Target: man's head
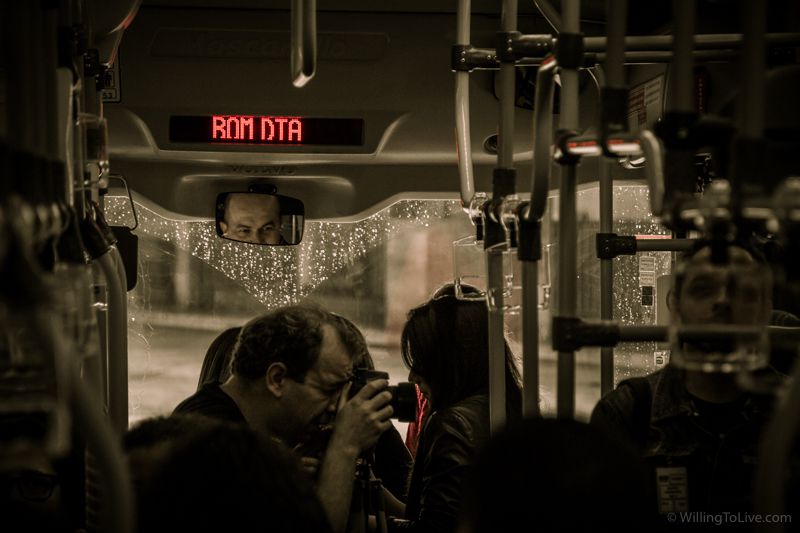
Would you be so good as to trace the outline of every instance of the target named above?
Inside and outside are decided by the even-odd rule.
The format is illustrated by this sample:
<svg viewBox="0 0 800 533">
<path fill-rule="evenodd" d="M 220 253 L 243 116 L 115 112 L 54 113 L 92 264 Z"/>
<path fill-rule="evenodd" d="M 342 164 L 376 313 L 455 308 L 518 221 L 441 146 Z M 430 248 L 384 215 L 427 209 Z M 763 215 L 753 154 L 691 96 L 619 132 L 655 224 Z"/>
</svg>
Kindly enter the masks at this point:
<svg viewBox="0 0 800 533">
<path fill-rule="evenodd" d="M 757 251 L 751 249 L 745 244 L 729 244 L 720 249 L 706 243 L 701 243 L 685 257 L 676 270 L 674 287 L 667 298 L 673 323 L 684 326 L 700 325 L 739 326 L 737 335 L 715 336 L 698 331 L 699 337 L 682 337 L 687 331 L 679 332 L 673 356 L 675 363 L 694 373 L 687 385 L 691 393 L 709 401 L 727 401 L 739 393 L 739 389 L 730 373 L 737 370 L 762 368 L 767 362 L 767 355 L 760 336 L 749 333 L 747 326 L 764 326 L 768 324 L 771 310 L 771 276 Z M 715 386 L 710 388 L 702 384 L 708 382 L 710 373 L 714 375 Z"/>
<path fill-rule="evenodd" d="M 570 420 L 532 418 L 516 423 L 511 423 L 498 432 L 478 454 L 464 483 L 460 533 L 483 533 L 518 530 L 521 524 L 530 524 L 534 518 L 537 532 L 590 531 L 638 532 L 651 530 L 649 516 L 651 503 L 655 498 L 644 467 L 636 451 L 596 427 Z M 575 512 L 575 502 L 580 502 L 581 512 Z"/>
<path fill-rule="evenodd" d="M 204 416 L 190 414 L 182 414 L 169 417 L 158 417 L 147 419 L 135 425 L 123 437 L 123 447 L 126 453 L 133 483 L 135 488 L 140 491 L 152 481 L 155 473 L 169 454 L 176 442 L 215 426 L 218 422 Z"/>
<path fill-rule="evenodd" d="M 248 383 L 248 390 L 264 398 L 258 405 L 265 411 L 263 418 L 269 421 L 269 431 L 292 445 L 301 441 L 319 426 L 332 421 L 335 415 L 340 394 L 345 384 L 349 382 L 352 371 L 352 357 L 342 341 L 342 325 L 333 315 L 320 309 L 303 306 L 291 306 L 279 309 L 250 321 L 242 329 L 233 353 L 232 372 L 235 377 Z"/>
<path fill-rule="evenodd" d="M 767 324 L 772 305 L 770 275 L 757 253 L 740 245 L 727 246 L 727 263 L 715 264 L 712 260 L 712 247 L 705 243 L 686 256 L 676 272 L 675 285 L 668 298 L 668 304 L 675 322 L 686 324 Z"/>
<path fill-rule="evenodd" d="M 370 370 L 375 370 L 374 362 L 368 348 L 367 341 L 363 334 L 353 322 L 347 318 L 339 315 L 334 315 L 334 317 L 339 323 L 339 331 L 341 338 L 346 350 L 352 355 L 354 368 L 366 368 Z"/>
<path fill-rule="evenodd" d="M 280 230 L 281 226 L 280 205 L 278 197 L 266 194 L 240 193 L 230 193 L 225 197 L 224 218 L 219 223 L 223 237 L 238 241 L 260 244 L 276 245 L 281 243 L 281 237 Z"/>
</svg>

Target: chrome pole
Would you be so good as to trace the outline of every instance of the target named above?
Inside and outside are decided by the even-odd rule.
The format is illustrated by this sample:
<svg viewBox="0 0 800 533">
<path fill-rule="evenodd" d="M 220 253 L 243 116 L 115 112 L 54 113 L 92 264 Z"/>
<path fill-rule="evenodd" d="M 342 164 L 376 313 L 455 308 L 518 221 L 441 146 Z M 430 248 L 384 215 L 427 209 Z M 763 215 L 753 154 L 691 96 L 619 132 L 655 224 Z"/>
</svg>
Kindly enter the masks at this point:
<svg viewBox="0 0 800 533">
<path fill-rule="evenodd" d="M 559 205 L 559 317 L 568 318 L 576 316 L 577 306 L 576 282 L 577 278 L 577 230 L 576 199 L 577 169 L 575 164 L 561 165 Z M 575 418 L 575 351 L 560 351 L 558 355 L 557 368 L 557 418 Z M 579 123 L 578 118 L 579 90 L 577 69 L 562 68 L 560 72 L 561 82 L 561 103 L 560 126 L 562 130 L 577 130 Z M 580 0 L 564 0 L 563 5 L 564 34 L 578 34 L 580 30 L 579 24 Z"/>
</svg>

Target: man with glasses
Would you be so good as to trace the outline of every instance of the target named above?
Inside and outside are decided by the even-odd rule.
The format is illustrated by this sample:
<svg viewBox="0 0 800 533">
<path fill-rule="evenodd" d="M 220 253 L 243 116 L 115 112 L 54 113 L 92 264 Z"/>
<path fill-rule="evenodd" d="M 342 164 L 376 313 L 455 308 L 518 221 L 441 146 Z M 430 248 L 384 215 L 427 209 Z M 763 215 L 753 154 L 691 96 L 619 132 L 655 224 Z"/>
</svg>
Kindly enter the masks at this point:
<svg viewBox="0 0 800 533">
<path fill-rule="evenodd" d="M 373 380 L 348 400 L 353 357 L 344 347 L 341 322 L 328 312 L 311 307 L 293 306 L 278 309 L 251 321 L 243 327 L 233 352 L 231 377 L 224 383 L 210 383 L 176 407 L 175 413 L 195 413 L 248 425 L 257 431 L 262 432 L 290 447 L 294 447 L 310 437 L 321 426 L 333 423 L 334 429 L 319 468 L 318 494 L 334 531 L 342 531 L 346 525 L 357 458 L 364 451 L 374 446 L 381 434 L 391 426 L 391 394 L 384 390 L 388 385 L 387 380 Z"/>
</svg>

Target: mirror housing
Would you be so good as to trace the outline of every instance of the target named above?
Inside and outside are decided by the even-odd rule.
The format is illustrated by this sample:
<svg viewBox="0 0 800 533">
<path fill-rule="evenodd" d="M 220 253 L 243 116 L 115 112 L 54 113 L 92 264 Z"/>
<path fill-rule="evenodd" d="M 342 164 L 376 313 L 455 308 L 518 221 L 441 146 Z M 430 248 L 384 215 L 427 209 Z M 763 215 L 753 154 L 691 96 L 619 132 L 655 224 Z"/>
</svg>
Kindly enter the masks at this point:
<svg viewBox="0 0 800 533">
<path fill-rule="evenodd" d="M 304 203 L 296 198 L 271 193 L 257 192 L 226 192 L 217 195 L 215 207 L 215 227 L 218 236 L 233 241 L 264 245 L 295 245 L 301 243 L 304 227 Z"/>
</svg>

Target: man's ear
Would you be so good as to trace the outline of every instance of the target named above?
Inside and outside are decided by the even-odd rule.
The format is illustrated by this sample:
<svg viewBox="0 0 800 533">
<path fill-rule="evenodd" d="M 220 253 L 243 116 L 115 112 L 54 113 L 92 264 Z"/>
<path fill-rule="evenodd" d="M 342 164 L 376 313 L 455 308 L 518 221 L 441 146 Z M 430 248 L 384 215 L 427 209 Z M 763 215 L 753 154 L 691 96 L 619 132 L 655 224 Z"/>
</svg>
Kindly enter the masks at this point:
<svg viewBox="0 0 800 533">
<path fill-rule="evenodd" d="M 275 397 L 279 398 L 284 395 L 288 379 L 288 370 L 285 364 L 280 362 L 270 364 L 268 368 L 265 377 L 266 387 Z"/>
</svg>

